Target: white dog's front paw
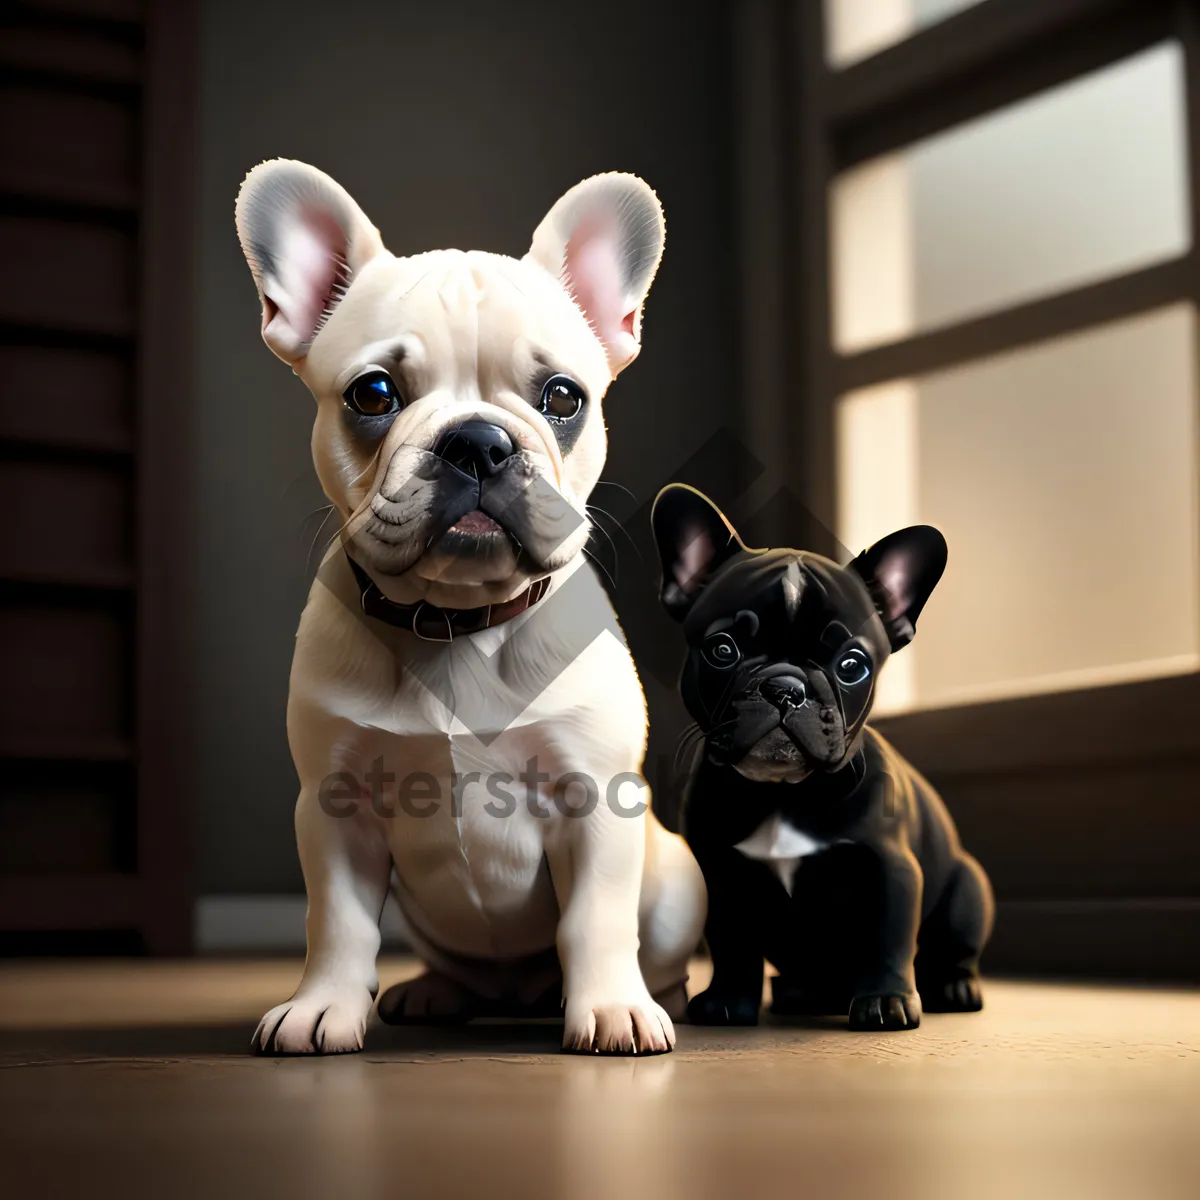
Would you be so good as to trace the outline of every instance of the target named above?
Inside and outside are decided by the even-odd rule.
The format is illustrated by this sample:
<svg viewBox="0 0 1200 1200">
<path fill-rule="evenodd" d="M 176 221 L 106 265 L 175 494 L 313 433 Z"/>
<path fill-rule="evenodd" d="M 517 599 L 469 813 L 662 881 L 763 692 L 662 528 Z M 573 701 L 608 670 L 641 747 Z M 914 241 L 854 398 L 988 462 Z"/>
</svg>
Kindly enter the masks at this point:
<svg viewBox="0 0 1200 1200">
<path fill-rule="evenodd" d="M 362 1049 L 366 1023 L 373 1001 L 372 994 L 365 988 L 347 989 L 302 990 L 288 1001 L 272 1009 L 262 1018 L 252 1040 L 252 1047 L 258 1054 L 335 1054 L 356 1052 Z"/>
<path fill-rule="evenodd" d="M 665 1010 L 647 993 L 631 1002 L 582 1000 L 576 1003 L 568 995 L 565 1013 L 563 1048 L 576 1053 L 621 1054 L 646 1054 L 667 1052 L 675 1046 L 675 1034 L 672 1022 Z"/>
</svg>

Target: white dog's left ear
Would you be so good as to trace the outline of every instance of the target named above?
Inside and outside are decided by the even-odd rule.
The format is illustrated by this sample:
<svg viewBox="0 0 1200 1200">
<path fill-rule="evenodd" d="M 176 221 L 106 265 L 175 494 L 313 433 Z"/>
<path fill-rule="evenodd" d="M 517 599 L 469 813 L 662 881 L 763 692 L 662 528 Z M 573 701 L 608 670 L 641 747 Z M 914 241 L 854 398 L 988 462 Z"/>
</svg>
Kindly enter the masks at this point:
<svg viewBox="0 0 1200 1200">
<path fill-rule="evenodd" d="M 665 240 L 665 222 L 662 207 L 653 190 L 637 176 L 620 173 L 596 175 L 578 184 L 561 197 L 536 229 L 527 258 L 560 279 L 588 320 L 605 349 L 613 378 L 635 358 L 640 348 L 642 306 L 658 268 Z"/>
</svg>

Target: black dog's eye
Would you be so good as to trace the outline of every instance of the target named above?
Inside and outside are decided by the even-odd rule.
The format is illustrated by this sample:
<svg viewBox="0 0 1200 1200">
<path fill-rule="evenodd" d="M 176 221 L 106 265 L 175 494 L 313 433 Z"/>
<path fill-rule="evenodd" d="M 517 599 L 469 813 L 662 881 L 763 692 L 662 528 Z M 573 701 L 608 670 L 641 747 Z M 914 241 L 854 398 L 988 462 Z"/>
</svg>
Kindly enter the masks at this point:
<svg viewBox="0 0 1200 1200">
<path fill-rule="evenodd" d="M 856 649 L 852 649 L 841 655 L 838 660 L 835 669 L 838 680 L 844 685 L 851 686 L 861 683 L 868 677 L 871 671 L 871 662 L 863 651 Z"/>
<path fill-rule="evenodd" d="M 543 387 L 538 407 L 540 412 L 551 421 L 567 421 L 573 419 L 582 411 L 586 398 L 582 388 L 573 380 L 567 376 L 559 374 L 549 379 Z"/>
<path fill-rule="evenodd" d="M 348 407 L 361 415 L 375 417 L 395 415 L 401 407 L 399 392 L 390 376 L 385 371 L 374 371 L 356 378 L 346 390 L 343 398 Z"/>
<path fill-rule="evenodd" d="M 705 640 L 703 647 L 703 654 L 709 664 L 719 669 L 727 669 L 736 665 L 740 660 L 740 652 L 732 637 L 725 633 L 716 633 Z"/>
</svg>

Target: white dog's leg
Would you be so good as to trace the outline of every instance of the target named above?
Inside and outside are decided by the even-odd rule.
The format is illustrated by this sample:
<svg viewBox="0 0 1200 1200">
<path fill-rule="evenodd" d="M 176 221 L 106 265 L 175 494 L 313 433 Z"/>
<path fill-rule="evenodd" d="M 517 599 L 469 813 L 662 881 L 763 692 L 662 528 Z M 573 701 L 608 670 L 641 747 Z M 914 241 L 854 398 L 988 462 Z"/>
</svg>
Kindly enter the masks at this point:
<svg viewBox="0 0 1200 1200">
<path fill-rule="evenodd" d="M 702 937 L 707 905 L 706 889 L 700 869 L 682 837 L 667 831 L 652 815 L 648 820 L 646 861 L 640 902 L 639 929 L 640 942 L 639 959 L 643 977 L 650 992 L 674 1019 L 682 1019 L 686 1011 L 687 960 L 696 952 Z"/>
<path fill-rule="evenodd" d="M 366 1023 L 378 986 L 375 963 L 380 943 L 379 918 L 387 890 L 391 861 L 385 837 L 370 814 L 357 813 L 338 818 L 322 810 L 314 794 L 305 790 L 298 800 L 295 821 L 298 845 L 308 895 L 306 964 L 301 984 L 291 999 L 266 1013 L 252 1041 L 259 1053 L 342 1053 L 361 1050 Z"/>
<path fill-rule="evenodd" d="M 647 818 L 619 816 L 602 803 L 586 816 L 563 818 L 547 844 L 547 858 L 562 912 L 556 940 L 564 978 L 564 1049 L 608 1053 L 663 1052 L 674 1046 L 675 1036 L 670 1016 L 652 999 L 639 967 L 638 909 L 646 846 Z"/>
</svg>

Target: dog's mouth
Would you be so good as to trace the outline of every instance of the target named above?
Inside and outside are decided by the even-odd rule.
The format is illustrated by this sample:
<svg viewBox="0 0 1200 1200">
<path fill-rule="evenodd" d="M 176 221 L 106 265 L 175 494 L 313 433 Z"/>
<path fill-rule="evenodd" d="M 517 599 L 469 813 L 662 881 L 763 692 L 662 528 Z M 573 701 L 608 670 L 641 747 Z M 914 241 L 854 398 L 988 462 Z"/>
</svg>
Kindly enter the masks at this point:
<svg viewBox="0 0 1200 1200">
<path fill-rule="evenodd" d="M 493 518 L 479 509 L 473 509 L 462 516 L 447 530 L 447 534 L 459 534 L 477 536 L 498 533 L 503 534 L 502 526 Z"/>
<path fill-rule="evenodd" d="M 433 539 L 430 549 L 440 557 L 465 562 L 473 562 L 486 570 L 487 564 L 505 564 L 504 569 L 511 569 L 511 562 L 523 563 L 525 559 L 519 539 L 494 518 L 479 509 L 473 509 L 454 522 L 440 536 Z"/>
<path fill-rule="evenodd" d="M 707 737 L 706 746 L 707 758 L 716 765 L 730 766 L 746 774 L 753 767 L 778 768 L 789 773 L 800 770 L 806 774 L 819 769 L 828 769 L 829 763 L 817 760 L 779 721 L 759 720 L 760 721 L 731 723 L 724 728 L 719 728 Z"/>
<path fill-rule="evenodd" d="M 466 472 L 430 451 L 405 444 L 394 453 L 386 481 L 372 499 L 361 527 L 363 558 L 382 575 L 399 575 L 419 565 L 452 583 L 499 581 L 519 569 L 528 574 L 541 574 L 556 568 L 573 556 L 586 533 L 586 521 L 546 479 L 536 458 L 523 452 L 514 453 L 489 472 Z"/>
<path fill-rule="evenodd" d="M 740 759 L 732 764 L 735 770 L 744 777 L 756 782 L 800 782 L 816 770 L 829 769 L 827 764 L 814 763 L 800 746 L 788 734 L 782 725 L 754 743 Z"/>
</svg>

